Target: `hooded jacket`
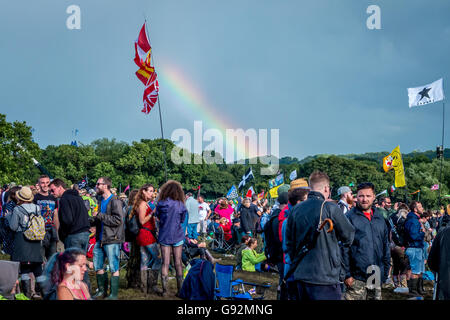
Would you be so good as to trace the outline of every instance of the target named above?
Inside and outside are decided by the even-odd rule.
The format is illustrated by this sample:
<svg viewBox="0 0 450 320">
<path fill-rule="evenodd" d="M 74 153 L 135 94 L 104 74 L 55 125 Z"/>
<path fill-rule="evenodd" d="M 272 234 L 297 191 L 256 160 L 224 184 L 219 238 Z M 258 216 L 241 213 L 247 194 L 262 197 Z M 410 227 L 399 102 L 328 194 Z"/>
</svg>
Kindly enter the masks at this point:
<svg viewBox="0 0 450 320">
<path fill-rule="evenodd" d="M 59 201 L 58 215 L 60 226 L 58 231 L 60 239 L 64 242 L 65 238 L 69 235 L 85 232 L 89 232 L 89 217 L 88 212 L 81 197 L 77 191 L 72 189 L 67 189 L 63 194 Z"/>
<path fill-rule="evenodd" d="M 332 220 L 334 227 L 331 233 L 327 233 L 324 229 L 319 235 L 315 245 L 298 264 L 293 275 L 295 280 L 316 285 L 334 285 L 339 283 L 339 277 L 341 269 L 341 251 L 338 243 L 340 240 L 343 246 L 350 246 L 353 240 L 354 234 L 354 229 L 340 208 L 334 202 L 325 202 L 324 196 L 320 193 L 312 190 L 308 195 L 308 199 L 296 205 L 292 210 L 287 219 L 285 239 L 286 251 L 292 261 L 295 261 L 297 253 L 306 245 L 310 243 L 319 224 L 321 207 L 324 202 L 323 209 L 322 220 L 328 218 Z"/>
<path fill-rule="evenodd" d="M 184 231 L 182 225 L 185 219 L 187 214 L 187 210 L 183 202 L 173 200 L 168 198 L 158 202 L 156 206 L 156 210 L 155 215 L 159 220 L 159 231 L 158 242 L 167 245 L 172 245 L 185 239 Z"/>
<path fill-rule="evenodd" d="M 360 208 L 355 207 L 348 212 L 347 217 L 355 229 L 355 234 L 353 242 L 350 248 L 346 247 L 343 248 L 343 263 L 346 279 L 351 277 L 361 281 L 366 281 L 373 272 L 367 273 L 368 267 L 374 265 L 380 267 L 380 278 L 383 283 L 388 275 L 390 264 L 390 256 L 389 235 L 387 226 L 384 218 L 378 210 L 374 209 L 373 215 L 370 221 L 363 213 Z"/>
<path fill-rule="evenodd" d="M 419 218 L 414 212 L 410 212 L 407 216 L 406 220 L 404 224 L 405 234 L 405 239 L 408 248 L 424 248 L 423 240 L 424 241 L 425 234 L 422 230 L 422 226 L 419 220 Z"/>
</svg>

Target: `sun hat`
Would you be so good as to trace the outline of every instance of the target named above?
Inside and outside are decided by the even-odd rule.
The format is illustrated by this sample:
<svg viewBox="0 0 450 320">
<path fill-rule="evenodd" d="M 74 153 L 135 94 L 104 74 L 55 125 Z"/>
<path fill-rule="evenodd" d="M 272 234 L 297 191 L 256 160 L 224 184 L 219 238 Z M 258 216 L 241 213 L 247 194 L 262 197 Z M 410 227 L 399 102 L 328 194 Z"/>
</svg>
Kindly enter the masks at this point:
<svg viewBox="0 0 450 320">
<path fill-rule="evenodd" d="M 25 202 L 29 202 L 33 200 L 34 198 L 33 194 L 30 188 L 28 187 L 22 187 L 21 189 L 16 192 L 16 197 L 20 200 Z"/>
</svg>

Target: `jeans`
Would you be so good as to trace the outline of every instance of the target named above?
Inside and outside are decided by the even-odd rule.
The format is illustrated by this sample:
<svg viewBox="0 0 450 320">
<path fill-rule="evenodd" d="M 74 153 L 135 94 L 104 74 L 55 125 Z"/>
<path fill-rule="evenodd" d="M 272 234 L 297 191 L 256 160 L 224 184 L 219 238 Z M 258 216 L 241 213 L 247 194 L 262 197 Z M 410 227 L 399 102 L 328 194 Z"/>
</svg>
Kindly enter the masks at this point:
<svg viewBox="0 0 450 320">
<path fill-rule="evenodd" d="M 102 270 L 105 262 L 105 258 L 107 257 L 110 270 L 111 274 L 119 271 L 120 254 L 120 244 L 105 244 L 101 245 L 98 241 L 94 247 L 93 252 L 93 256 L 94 270 L 97 271 Z"/>
<path fill-rule="evenodd" d="M 424 253 L 423 248 L 407 248 L 405 252 L 409 259 L 411 268 L 411 272 L 416 275 L 418 275 L 424 272 L 425 272 L 424 255 Z"/>
<path fill-rule="evenodd" d="M 141 270 L 145 270 L 149 269 L 156 270 L 160 270 L 162 261 L 161 262 L 161 257 L 159 253 L 159 247 L 157 243 L 154 243 L 149 245 L 140 247 L 141 261 Z"/>
<path fill-rule="evenodd" d="M 67 236 L 64 241 L 64 245 L 65 249 L 72 248 L 78 248 L 86 252 L 88 248 L 89 244 L 89 237 L 90 233 L 88 232 L 81 232 L 83 233 L 72 234 Z"/>
<path fill-rule="evenodd" d="M 341 300 L 341 289 L 339 284 L 329 285 L 318 285 L 308 284 L 301 281 L 296 281 L 297 283 L 298 294 L 299 300 Z"/>
<path fill-rule="evenodd" d="M 197 227 L 198 223 L 189 223 L 187 227 L 187 233 L 189 238 L 192 239 L 197 239 L 198 237 Z"/>
</svg>

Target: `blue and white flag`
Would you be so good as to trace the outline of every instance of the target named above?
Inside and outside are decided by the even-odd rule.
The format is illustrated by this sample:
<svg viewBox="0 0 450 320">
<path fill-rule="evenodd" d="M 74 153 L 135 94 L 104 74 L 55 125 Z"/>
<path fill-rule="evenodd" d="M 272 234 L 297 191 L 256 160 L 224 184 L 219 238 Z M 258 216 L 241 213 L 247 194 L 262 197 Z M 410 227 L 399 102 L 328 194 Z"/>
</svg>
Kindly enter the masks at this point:
<svg viewBox="0 0 450 320">
<path fill-rule="evenodd" d="M 279 174 L 275 179 L 275 186 L 278 186 L 284 183 L 284 176 L 283 174 Z"/>
<path fill-rule="evenodd" d="M 234 199 L 238 197 L 238 193 L 236 188 L 235 185 L 233 185 L 228 192 L 226 196 L 228 200 L 229 199 Z"/>
<path fill-rule="evenodd" d="M 289 179 L 292 181 L 296 179 L 297 177 L 297 173 L 296 169 L 294 170 L 290 173 Z"/>
</svg>

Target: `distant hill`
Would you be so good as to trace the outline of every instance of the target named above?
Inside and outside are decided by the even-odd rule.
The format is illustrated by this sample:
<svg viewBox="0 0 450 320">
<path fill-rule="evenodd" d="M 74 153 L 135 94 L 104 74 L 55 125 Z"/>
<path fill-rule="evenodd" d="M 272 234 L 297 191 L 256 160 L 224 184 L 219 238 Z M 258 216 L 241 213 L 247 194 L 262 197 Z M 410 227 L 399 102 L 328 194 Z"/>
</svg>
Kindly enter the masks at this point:
<svg viewBox="0 0 450 320">
<path fill-rule="evenodd" d="M 333 155 L 338 157 L 357 160 L 366 160 L 381 163 L 383 158 L 391 152 L 389 151 L 383 151 L 381 152 L 372 152 L 361 154 L 359 154 Z M 280 159 L 280 164 L 293 164 L 297 163 L 300 164 L 304 164 L 318 158 L 326 158 L 332 156 L 331 154 L 318 154 L 320 155 L 308 156 L 301 160 L 294 157 L 284 157 Z M 410 158 L 421 157 L 425 157 L 431 160 L 436 158 L 436 150 L 429 150 L 424 152 L 414 151 L 410 153 L 402 154 L 404 161 Z M 450 149 L 446 148 L 444 151 L 444 156 L 446 159 L 450 159 Z"/>
</svg>

